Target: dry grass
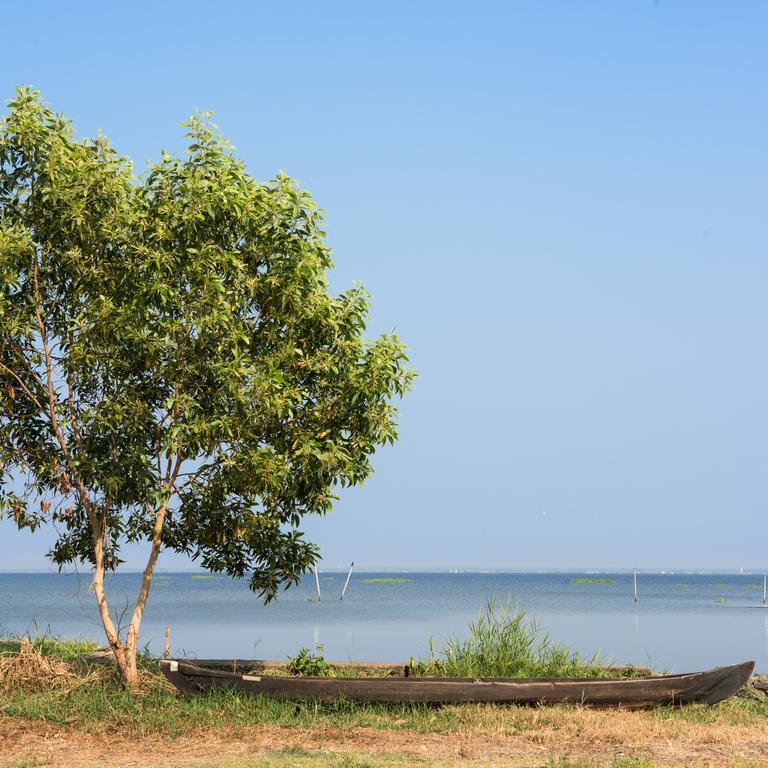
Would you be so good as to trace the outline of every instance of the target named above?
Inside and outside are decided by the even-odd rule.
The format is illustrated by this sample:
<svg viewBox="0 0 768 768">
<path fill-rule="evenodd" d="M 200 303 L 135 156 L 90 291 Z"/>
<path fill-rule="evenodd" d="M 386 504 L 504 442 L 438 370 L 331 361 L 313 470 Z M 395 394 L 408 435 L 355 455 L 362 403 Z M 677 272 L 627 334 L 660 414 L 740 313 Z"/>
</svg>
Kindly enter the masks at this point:
<svg viewBox="0 0 768 768">
<path fill-rule="evenodd" d="M 71 664 L 59 657 L 43 655 L 39 649 L 35 648 L 26 636 L 21 640 L 18 652 L 5 652 L 0 655 L 0 692 L 7 692 L 20 689 L 31 691 L 63 689 L 69 691 L 89 682 L 89 675 L 84 676 L 76 674 Z"/>
<path fill-rule="evenodd" d="M 206 729 L 174 738 L 126 736 L 116 729 L 98 734 L 83 733 L 75 728 L 11 719 L 0 720 L 0 751 L 9 765 L 49 765 L 55 768 L 70 768 L 94 765 L 198 766 L 301 765 L 403 765 L 421 763 L 430 766 L 442 765 L 574 766 L 702 766 L 764 765 L 768 759 L 768 735 L 765 728 L 663 722 L 649 713 L 601 712 L 577 708 L 514 712 L 509 713 L 520 720 L 518 734 L 511 735 L 508 728 L 464 727 L 450 733 L 422 733 L 411 730 L 385 731 L 376 728 L 300 727 L 262 725 L 231 729 Z M 284 762 L 284 756 L 313 755 L 314 761 Z"/>
<path fill-rule="evenodd" d="M 63 656 L 43 652 L 43 648 L 35 646 L 25 635 L 19 642 L 17 650 L 0 652 L 0 694 L 12 695 L 22 691 L 32 694 L 43 692 L 70 696 L 80 689 L 104 686 L 115 677 L 115 670 L 108 666 L 79 666 Z M 170 692 L 175 690 L 172 685 L 154 671 L 139 668 L 139 683 L 135 692 L 140 695 L 145 692 L 163 690 Z"/>
</svg>

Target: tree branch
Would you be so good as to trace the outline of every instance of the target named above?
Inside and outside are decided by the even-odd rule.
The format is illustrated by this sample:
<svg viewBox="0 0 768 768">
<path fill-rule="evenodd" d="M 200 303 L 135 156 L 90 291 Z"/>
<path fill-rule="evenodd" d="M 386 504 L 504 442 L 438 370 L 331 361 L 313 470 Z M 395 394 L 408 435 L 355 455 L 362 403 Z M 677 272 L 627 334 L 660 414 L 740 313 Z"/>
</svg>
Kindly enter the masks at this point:
<svg viewBox="0 0 768 768">
<path fill-rule="evenodd" d="M 151 581 L 154 570 L 162 546 L 162 533 L 164 522 L 168 507 L 168 498 L 161 503 L 156 513 L 153 529 L 152 543 L 149 557 L 143 573 L 142 582 L 136 604 L 127 635 L 127 648 L 131 651 L 135 650 L 138 640 L 140 624 L 151 586 Z M 164 485 L 163 489 L 166 494 L 173 488 L 184 460 L 181 454 L 177 453 L 169 479 Z"/>
<path fill-rule="evenodd" d="M 94 552 L 94 572 L 92 584 L 107 637 L 117 656 L 121 646 L 118 633 L 111 618 L 104 589 L 105 564 L 104 557 L 104 542 L 106 530 L 106 520 L 104 515 L 98 515 L 77 468 L 73 462 L 65 436 L 59 426 L 56 414 L 56 392 L 53 381 L 53 373 L 45 323 L 40 312 L 39 265 L 35 256 L 33 272 L 35 315 L 41 336 L 45 359 L 50 423 L 52 431 L 59 444 L 70 471 L 74 478 L 80 500 L 86 510 L 91 529 Z M 122 660 L 118 656 L 118 664 Z"/>
<path fill-rule="evenodd" d="M 28 388 L 21 378 L 11 368 L 0 362 L 0 367 L 13 377 L 17 381 L 28 398 L 34 403 L 41 413 L 45 413 L 47 411 L 37 398 Z"/>
</svg>

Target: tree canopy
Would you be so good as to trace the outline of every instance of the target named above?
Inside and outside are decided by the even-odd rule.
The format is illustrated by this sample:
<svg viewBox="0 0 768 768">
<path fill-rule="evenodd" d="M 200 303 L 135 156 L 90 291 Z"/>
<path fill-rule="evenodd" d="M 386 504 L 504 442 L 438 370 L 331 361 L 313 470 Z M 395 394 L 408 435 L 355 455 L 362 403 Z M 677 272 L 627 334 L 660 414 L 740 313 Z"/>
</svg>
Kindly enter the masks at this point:
<svg viewBox="0 0 768 768">
<path fill-rule="evenodd" d="M 327 280 L 332 263 L 320 212 L 308 193 L 283 174 L 266 183 L 254 180 L 205 112 L 184 122 L 190 144 L 181 158 L 167 152 L 140 177 L 103 135 L 79 141 L 66 118 L 53 112 L 31 88 L 21 88 L 0 124 L 0 509 L 23 529 L 53 522 L 58 535 L 49 555 L 56 565 L 85 561 L 93 565 L 95 590 L 108 639 L 116 653 L 133 653 L 157 555 L 162 548 L 187 553 L 208 569 L 250 579 L 250 586 L 267 600 L 298 579 L 318 558 L 318 549 L 301 534 L 303 516 L 329 512 L 339 487 L 360 484 L 371 472 L 374 449 L 397 438 L 395 400 L 413 383 L 403 344 L 394 333 L 366 338 L 369 297 L 360 286 L 332 296 Z M 121 543 L 150 541 L 151 551 L 126 640 L 111 620 L 102 575 L 120 564 Z"/>
</svg>

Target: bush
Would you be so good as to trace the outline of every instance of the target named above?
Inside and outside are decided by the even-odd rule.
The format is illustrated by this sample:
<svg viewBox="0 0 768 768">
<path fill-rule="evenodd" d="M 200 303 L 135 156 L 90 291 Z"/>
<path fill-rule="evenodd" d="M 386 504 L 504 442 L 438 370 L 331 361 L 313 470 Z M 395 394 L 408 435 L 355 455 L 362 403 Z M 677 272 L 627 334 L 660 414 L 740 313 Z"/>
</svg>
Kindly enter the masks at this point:
<svg viewBox="0 0 768 768">
<path fill-rule="evenodd" d="M 291 675 L 304 676 L 327 676 L 330 671 L 330 667 L 322 655 L 314 655 L 309 648 L 303 647 L 295 657 L 288 657 L 288 670 Z"/>
</svg>

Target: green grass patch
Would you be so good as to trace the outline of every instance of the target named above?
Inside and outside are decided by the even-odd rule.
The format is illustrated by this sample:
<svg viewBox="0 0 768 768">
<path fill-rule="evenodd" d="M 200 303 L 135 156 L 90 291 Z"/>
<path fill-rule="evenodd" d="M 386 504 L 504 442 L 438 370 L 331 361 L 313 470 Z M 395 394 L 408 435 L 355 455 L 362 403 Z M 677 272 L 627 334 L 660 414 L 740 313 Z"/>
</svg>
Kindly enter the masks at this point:
<svg viewBox="0 0 768 768">
<path fill-rule="evenodd" d="M 513 736 L 528 731 L 535 732 L 541 725 L 530 708 L 510 705 L 470 704 L 437 707 L 425 705 L 395 704 L 359 704 L 346 701 L 323 703 L 311 701 L 300 703 L 222 690 L 187 698 L 169 690 L 160 675 L 149 676 L 141 693 L 132 695 L 122 687 L 114 674 L 106 674 L 93 682 L 67 692 L 46 690 L 13 690 L 3 695 L 3 716 L 25 718 L 76 728 L 87 733 L 108 733 L 117 730 L 124 734 L 149 735 L 159 734 L 169 738 L 206 729 L 229 730 L 260 724 L 317 728 L 370 727 L 385 730 L 411 730 L 423 733 L 450 733 L 458 730 L 490 728 L 497 733 Z M 651 716 L 665 720 L 681 719 L 687 722 L 768 726 L 768 703 L 733 698 L 716 706 L 693 705 L 659 708 Z M 565 723 L 571 708 L 563 706 L 548 709 L 555 718 L 562 716 Z"/>
<path fill-rule="evenodd" d="M 615 583 L 615 580 L 610 578 L 601 578 L 581 577 L 571 578 L 571 584 L 611 584 Z"/>
<path fill-rule="evenodd" d="M 412 580 L 400 577 L 382 577 L 380 578 L 375 578 L 363 579 L 361 583 L 370 584 L 398 584 L 407 583 Z"/>
<path fill-rule="evenodd" d="M 525 613 L 505 606 L 498 611 L 492 599 L 475 622 L 470 624 L 467 639 L 450 636 L 443 648 L 436 653 L 434 642 L 430 641 L 431 658 L 418 664 L 416 670 L 421 676 L 476 677 L 605 677 L 611 674 L 610 667 L 602 664 L 598 654 L 588 659 L 565 646 L 553 643 L 534 620 L 528 619 Z"/>
<path fill-rule="evenodd" d="M 49 656 L 71 661 L 86 653 L 93 653 L 102 646 L 98 643 L 91 640 L 75 638 L 65 638 L 53 635 L 42 635 L 29 638 L 33 648 L 44 656 Z M 23 635 L 8 635 L 0 639 L 0 654 L 18 655 L 20 649 Z"/>
</svg>

